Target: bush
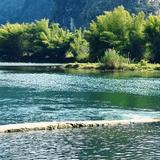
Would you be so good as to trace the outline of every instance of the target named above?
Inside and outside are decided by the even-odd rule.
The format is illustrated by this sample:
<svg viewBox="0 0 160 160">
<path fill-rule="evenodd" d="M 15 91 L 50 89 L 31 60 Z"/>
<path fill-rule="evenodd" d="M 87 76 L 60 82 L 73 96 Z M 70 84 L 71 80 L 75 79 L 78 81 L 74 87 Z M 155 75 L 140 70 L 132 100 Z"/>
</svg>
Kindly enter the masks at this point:
<svg viewBox="0 0 160 160">
<path fill-rule="evenodd" d="M 110 69 L 118 69 L 123 68 L 124 63 L 125 64 L 128 64 L 129 63 L 129 59 L 124 57 L 118 54 L 120 53 L 113 49 L 109 49 L 107 50 L 106 51 L 104 56 L 101 60 L 101 61 L 104 67 Z"/>
<path fill-rule="evenodd" d="M 139 64 L 141 65 L 139 66 L 147 66 L 148 62 L 147 60 L 142 59 Z"/>
</svg>

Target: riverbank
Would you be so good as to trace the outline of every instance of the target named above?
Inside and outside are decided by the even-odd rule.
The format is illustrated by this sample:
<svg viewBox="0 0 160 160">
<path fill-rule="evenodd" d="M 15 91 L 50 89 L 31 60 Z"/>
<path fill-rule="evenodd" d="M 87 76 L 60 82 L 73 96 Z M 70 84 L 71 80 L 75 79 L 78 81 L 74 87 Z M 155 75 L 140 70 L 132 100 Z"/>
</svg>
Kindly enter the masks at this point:
<svg viewBox="0 0 160 160">
<path fill-rule="evenodd" d="M 34 69 L 39 69 L 56 70 L 68 70 L 72 69 L 81 70 L 89 70 L 106 71 L 160 71 L 160 64 L 144 63 L 138 63 L 122 64 L 122 66 L 118 68 L 109 68 L 104 65 L 105 64 L 99 63 L 2 63 L 4 62 L 0 63 L 0 69 L 12 69 L 16 68 L 29 69 L 29 68 Z"/>
<path fill-rule="evenodd" d="M 0 133 L 6 133 L 23 132 L 33 131 L 48 130 L 64 129 L 75 128 L 81 128 L 88 127 L 86 128 L 101 127 L 106 127 L 122 125 L 128 125 L 141 124 L 145 124 L 160 123 L 160 119 L 133 119 L 129 120 L 118 120 L 108 121 L 104 120 L 98 121 L 77 121 L 59 122 L 46 122 L 32 123 L 16 124 L 6 125 L 0 126 Z"/>
<path fill-rule="evenodd" d="M 124 64 L 119 68 L 108 68 L 104 65 L 101 63 L 72 63 L 68 64 L 65 64 L 64 67 L 66 69 L 86 69 L 99 70 L 108 71 L 106 70 L 120 71 L 118 70 L 124 71 L 122 70 L 127 71 L 131 71 L 129 70 L 138 71 L 155 71 L 153 70 L 158 71 L 160 71 L 160 64 L 154 64 L 148 63 L 144 64 L 138 63 Z"/>
</svg>

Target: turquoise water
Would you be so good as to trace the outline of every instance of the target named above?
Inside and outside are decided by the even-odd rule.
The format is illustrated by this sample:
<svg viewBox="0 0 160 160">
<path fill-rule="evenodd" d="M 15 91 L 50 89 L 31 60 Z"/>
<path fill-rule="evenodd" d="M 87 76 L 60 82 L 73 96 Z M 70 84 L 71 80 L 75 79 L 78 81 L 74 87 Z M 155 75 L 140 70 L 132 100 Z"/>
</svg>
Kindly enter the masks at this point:
<svg viewBox="0 0 160 160">
<path fill-rule="evenodd" d="M 109 120 L 143 118 L 160 118 L 160 72 L 154 73 L 127 72 L 101 73 L 96 73 L 88 71 L 85 72 L 75 71 L 56 73 L 33 70 L 25 70 L 23 67 L 23 70 L 7 70 L 0 71 L 0 125 L 9 124 L 29 122 L 49 121 L 80 120 Z M 116 160 L 123 159 L 132 160 L 149 159 L 160 160 L 160 124 L 149 125 L 136 125 L 101 128 L 85 129 L 73 129 L 54 131 L 21 133 L 7 134 L 0 134 L 0 159 L 5 160 L 18 160 L 47 159 L 51 160 L 64 159 L 81 159 L 85 160 L 94 159 L 112 159 Z"/>
<path fill-rule="evenodd" d="M 0 125 L 18 123 L 29 122 L 50 121 L 57 120 L 55 121 L 74 120 L 107 120 L 122 119 L 145 118 L 160 118 L 160 72 L 150 77 L 146 75 L 137 75 L 126 73 L 117 74 L 109 73 L 86 74 L 64 73 L 49 73 L 10 71 L 0 71 Z"/>
</svg>

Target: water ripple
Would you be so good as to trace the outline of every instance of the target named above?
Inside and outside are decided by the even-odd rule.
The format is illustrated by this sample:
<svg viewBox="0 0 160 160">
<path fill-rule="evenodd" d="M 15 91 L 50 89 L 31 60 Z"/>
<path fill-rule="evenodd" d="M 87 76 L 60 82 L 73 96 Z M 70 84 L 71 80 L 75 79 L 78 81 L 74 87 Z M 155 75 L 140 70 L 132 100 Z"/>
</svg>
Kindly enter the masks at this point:
<svg viewBox="0 0 160 160">
<path fill-rule="evenodd" d="M 16 160 L 24 159 L 28 160 L 35 159 L 69 159 L 81 159 L 85 160 L 92 159 L 101 159 L 99 160 L 108 159 L 112 159 L 116 160 L 123 159 L 131 160 L 148 159 L 153 159 L 157 160 L 160 159 L 160 127 L 157 123 L 157 125 L 140 125 L 126 126 L 116 127 L 102 128 L 84 129 L 64 130 L 49 132 L 34 132 L 28 133 L 10 134 L 0 135 L 0 159 L 3 160 L 9 159 Z"/>
<path fill-rule="evenodd" d="M 160 78 L 147 78 L 139 77 L 117 78 L 113 78 L 106 76 L 96 75 L 82 75 L 55 73 L 50 74 L 46 73 L 24 73 L 0 72 L 0 124 L 29 122 L 50 121 L 57 120 L 61 121 L 66 120 L 99 120 L 103 119 L 110 120 L 117 119 L 148 118 L 159 118 L 160 116 Z"/>
</svg>

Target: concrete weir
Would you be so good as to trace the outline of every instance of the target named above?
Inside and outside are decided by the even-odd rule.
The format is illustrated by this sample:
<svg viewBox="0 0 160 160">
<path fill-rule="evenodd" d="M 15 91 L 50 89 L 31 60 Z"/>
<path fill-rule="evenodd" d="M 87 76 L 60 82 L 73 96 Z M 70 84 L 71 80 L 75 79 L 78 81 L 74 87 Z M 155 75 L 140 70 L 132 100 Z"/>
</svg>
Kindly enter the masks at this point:
<svg viewBox="0 0 160 160">
<path fill-rule="evenodd" d="M 63 70 L 65 69 L 65 65 L 67 64 L 55 63 L 10 63 L 0 62 L 0 69 L 3 70 L 11 70 L 18 69 L 27 71 L 28 70 L 50 70 L 52 71 Z"/>
<path fill-rule="evenodd" d="M 141 124 L 145 124 L 160 123 L 160 119 L 134 119 L 130 120 L 120 120 L 108 121 L 104 120 L 100 121 L 77 121 L 59 122 L 47 122 L 29 123 L 18 124 L 4 125 L 0 126 L 0 133 L 6 133 L 23 132 L 33 131 L 48 130 L 64 129 L 71 128 L 80 128 L 85 127 L 89 128 L 94 127 L 104 127 L 111 126 L 126 125 Z"/>
</svg>

